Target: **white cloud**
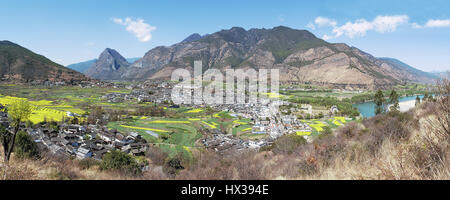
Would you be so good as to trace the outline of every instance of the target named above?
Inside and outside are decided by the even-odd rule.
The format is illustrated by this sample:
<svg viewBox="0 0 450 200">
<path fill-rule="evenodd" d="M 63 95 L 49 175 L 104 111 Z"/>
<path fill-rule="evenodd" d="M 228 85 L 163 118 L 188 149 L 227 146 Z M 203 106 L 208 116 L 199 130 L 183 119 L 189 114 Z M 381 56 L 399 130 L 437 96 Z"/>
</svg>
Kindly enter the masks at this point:
<svg viewBox="0 0 450 200">
<path fill-rule="evenodd" d="M 412 23 L 411 26 L 416 29 L 420 29 L 424 27 L 423 26 L 416 23 Z"/>
<path fill-rule="evenodd" d="M 373 21 L 368 21 L 365 19 L 359 19 L 353 22 L 347 22 L 341 26 L 337 26 L 336 20 L 331 19 L 323 17 L 317 17 L 314 22 L 318 27 L 329 26 L 333 27 L 332 32 L 335 34 L 332 36 L 328 35 L 324 35 L 322 39 L 327 40 L 340 37 L 340 36 L 345 35 L 351 38 L 358 36 L 365 36 L 367 32 L 372 30 L 376 31 L 380 33 L 392 32 L 396 31 L 397 27 L 408 22 L 410 18 L 406 15 L 395 15 L 393 16 L 377 16 Z"/>
<path fill-rule="evenodd" d="M 326 34 L 321 38 L 324 40 L 334 39 L 335 37 L 334 36 L 330 36 Z"/>
<path fill-rule="evenodd" d="M 364 19 L 360 19 L 353 23 L 354 22 L 348 22 L 342 26 L 338 27 L 334 27 L 332 32 L 335 33 L 335 38 L 339 37 L 343 35 L 347 35 L 348 37 L 352 38 L 356 36 L 365 36 L 367 31 L 371 30 L 375 27 L 374 26 L 371 22 L 369 22 Z"/>
<path fill-rule="evenodd" d="M 315 30 L 316 28 L 314 24 L 312 23 L 308 23 L 307 26 L 309 28 L 312 30 Z"/>
<path fill-rule="evenodd" d="M 124 19 L 118 18 L 114 18 L 112 19 L 114 23 L 119 24 L 125 26 L 127 31 L 133 34 L 137 37 L 139 41 L 144 42 L 150 41 L 152 37 L 152 36 L 151 32 L 157 29 L 155 27 L 145 23 L 143 19 L 139 19 L 134 20 L 128 17 Z"/>
<path fill-rule="evenodd" d="M 430 20 L 424 25 L 427 27 L 449 27 L 450 25 L 450 19 L 445 19 L 447 20 Z"/>
<path fill-rule="evenodd" d="M 330 18 L 320 17 L 320 16 L 316 18 L 314 22 L 316 24 L 320 27 L 329 26 L 333 26 L 333 27 L 337 25 L 337 22 L 334 20 L 328 19 Z"/>
<path fill-rule="evenodd" d="M 375 30 L 381 33 L 390 32 L 394 32 L 399 25 L 406 23 L 409 21 L 409 17 L 406 15 L 397 15 L 395 16 L 380 16 L 376 17 L 374 21 L 372 22 L 375 28 Z"/>
</svg>

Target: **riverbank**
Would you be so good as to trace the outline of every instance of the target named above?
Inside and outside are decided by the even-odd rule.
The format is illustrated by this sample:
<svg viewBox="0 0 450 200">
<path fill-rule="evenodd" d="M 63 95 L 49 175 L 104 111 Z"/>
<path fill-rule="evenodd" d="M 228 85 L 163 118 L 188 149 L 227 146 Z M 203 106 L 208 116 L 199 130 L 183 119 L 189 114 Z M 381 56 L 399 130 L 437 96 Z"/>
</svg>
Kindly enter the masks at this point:
<svg viewBox="0 0 450 200">
<path fill-rule="evenodd" d="M 415 107 L 415 102 L 417 101 L 413 100 L 409 100 L 407 101 L 399 102 L 399 111 L 402 112 L 406 112 Z M 390 106 L 389 104 L 389 109 L 391 105 L 392 107 L 392 103 Z"/>
<path fill-rule="evenodd" d="M 352 105 L 357 108 L 360 113 L 366 118 L 372 117 L 375 116 L 375 104 L 373 101 L 369 101 L 369 102 L 354 104 Z M 402 96 L 404 97 L 400 97 L 399 100 L 400 111 L 405 112 L 414 107 L 415 105 L 415 100 L 417 96 Z M 423 98 L 423 95 L 419 95 L 419 97 L 422 101 Z"/>
</svg>

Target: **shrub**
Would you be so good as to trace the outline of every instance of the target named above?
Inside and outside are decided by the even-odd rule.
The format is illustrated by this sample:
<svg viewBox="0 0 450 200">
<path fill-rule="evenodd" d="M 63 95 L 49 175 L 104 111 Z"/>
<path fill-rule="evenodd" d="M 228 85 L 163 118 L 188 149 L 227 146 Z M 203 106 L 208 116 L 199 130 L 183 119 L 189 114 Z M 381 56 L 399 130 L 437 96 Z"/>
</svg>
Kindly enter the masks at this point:
<svg viewBox="0 0 450 200">
<path fill-rule="evenodd" d="M 323 130 L 322 133 L 317 137 L 320 139 L 322 139 L 332 135 L 333 132 L 330 126 L 326 126 L 322 128 L 324 129 Z"/>
<path fill-rule="evenodd" d="M 164 169 L 167 174 L 171 175 L 175 175 L 180 170 L 185 169 L 185 167 L 183 165 L 183 155 L 181 154 L 177 154 L 175 157 L 171 158 L 166 161 L 165 167 Z"/>
<path fill-rule="evenodd" d="M 23 131 L 19 131 L 16 136 L 15 153 L 19 158 L 31 158 L 36 157 L 39 155 L 39 151 L 36 143 L 35 143 L 30 135 Z"/>
<path fill-rule="evenodd" d="M 303 136 L 299 136 L 294 134 L 290 134 L 292 135 L 288 135 L 280 137 L 273 145 L 273 152 L 278 153 L 285 153 L 290 154 L 294 152 L 294 150 L 303 145 L 307 143 Z"/>
<path fill-rule="evenodd" d="M 147 152 L 146 156 L 151 159 L 151 160 L 153 164 L 161 166 L 164 165 L 166 158 L 167 160 L 168 155 L 167 153 L 163 151 L 159 148 L 151 147 Z"/>
<path fill-rule="evenodd" d="M 79 161 L 78 165 L 82 170 L 89 169 L 92 167 L 100 165 L 100 162 L 93 159 L 87 158 L 89 159 L 84 159 L 80 161 Z"/>
<path fill-rule="evenodd" d="M 103 170 L 117 170 L 128 174 L 137 175 L 142 173 L 141 169 L 136 161 L 132 156 L 120 151 L 112 151 L 104 155 L 103 159 L 99 167 Z"/>
</svg>

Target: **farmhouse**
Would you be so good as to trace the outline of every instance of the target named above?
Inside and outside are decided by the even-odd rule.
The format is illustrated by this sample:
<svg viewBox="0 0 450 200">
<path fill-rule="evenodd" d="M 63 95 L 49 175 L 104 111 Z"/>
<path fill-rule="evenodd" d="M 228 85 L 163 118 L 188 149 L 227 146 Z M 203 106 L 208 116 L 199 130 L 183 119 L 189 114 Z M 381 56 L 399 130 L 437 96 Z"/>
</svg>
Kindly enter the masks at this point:
<svg viewBox="0 0 450 200">
<path fill-rule="evenodd" d="M 337 106 L 335 105 L 334 105 L 330 108 L 330 112 L 333 114 L 335 114 L 339 112 L 339 110 Z"/>
<path fill-rule="evenodd" d="M 77 153 L 76 154 L 78 159 L 83 159 L 92 157 L 92 152 L 88 149 L 84 147 L 80 147 L 77 151 Z"/>
</svg>

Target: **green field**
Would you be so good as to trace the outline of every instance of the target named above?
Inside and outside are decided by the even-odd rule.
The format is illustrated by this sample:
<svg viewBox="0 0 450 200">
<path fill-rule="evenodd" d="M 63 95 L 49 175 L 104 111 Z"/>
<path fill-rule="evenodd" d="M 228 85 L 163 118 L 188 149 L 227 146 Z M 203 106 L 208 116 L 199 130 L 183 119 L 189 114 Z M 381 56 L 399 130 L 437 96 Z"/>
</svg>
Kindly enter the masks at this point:
<svg viewBox="0 0 450 200">
<path fill-rule="evenodd" d="M 231 116 L 226 112 L 218 112 L 211 115 L 207 115 L 199 109 L 192 109 L 194 112 L 189 112 L 191 109 L 183 108 L 178 108 L 174 109 L 166 109 L 171 112 L 175 112 L 184 116 L 183 118 L 148 117 L 137 116 L 124 120 L 116 122 L 110 122 L 107 126 L 112 129 L 116 129 L 125 133 L 135 132 L 139 134 L 150 143 L 155 145 L 168 152 L 170 156 L 174 156 L 180 153 L 188 157 L 192 157 L 192 150 L 204 148 L 196 142 L 202 137 L 201 130 L 210 129 L 230 130 L 234 131 L 239 129 L 240 132 L 245 128 L 249 128 L 249 120 L 239 120 Z M 150 135 L 148 131 L 151 131 Z"/>
<path fill-rule="evenodd" d="M 321 120 L 316 119 L 306 120 L 299 120 L 302 122 L 307 124 L 308 125 L 312 128 L 312 132 L 311 134 L 301 133 L 296 133 L 299 135 L 309 135 L 316 136 L 323 132 L 325 127 L 327 126 L 334 130 L 345 125 L 346 124 L 355 120 L 346 120 L 345 117 L 332 117 L 332 118 Z"/>
</svg>

